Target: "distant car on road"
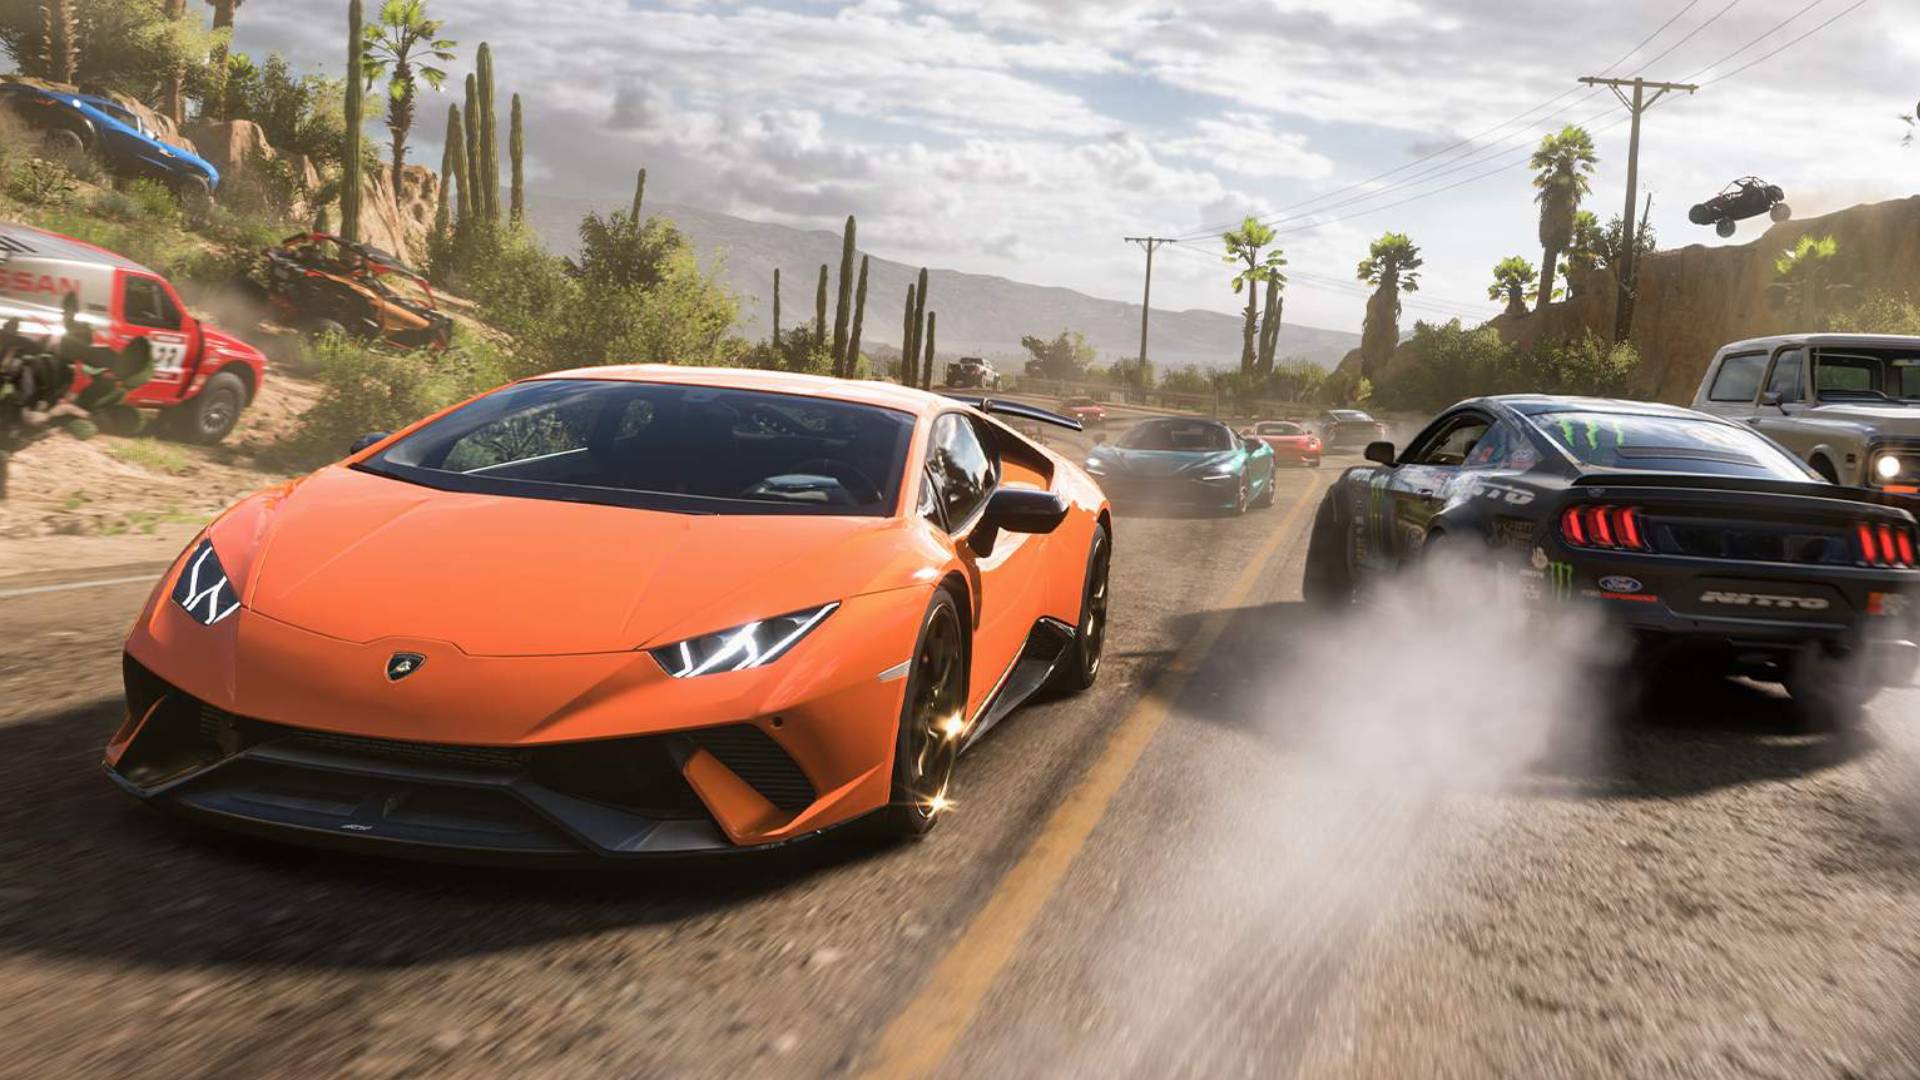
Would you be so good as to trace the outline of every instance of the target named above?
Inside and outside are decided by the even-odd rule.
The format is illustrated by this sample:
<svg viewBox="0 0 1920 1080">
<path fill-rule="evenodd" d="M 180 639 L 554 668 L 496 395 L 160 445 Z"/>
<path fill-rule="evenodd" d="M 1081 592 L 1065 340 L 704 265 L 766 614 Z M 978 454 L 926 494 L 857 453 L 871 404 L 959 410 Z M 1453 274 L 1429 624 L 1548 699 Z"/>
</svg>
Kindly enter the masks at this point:
<svg viewBox="0 0 1920 1080">
<path fill-rule="evenodd" d="M 1749 675 L 1777 682 L 1839 719 L 1882 685 L 1905 685 L 1914 677 L 1920 616 L 1911 599 L 1920 581 L 1915 517 L 1884 493 L 1832 485 L 1784 449 L 1744 424 L 1663 404 L 1545 396 L 1513 396 L 1468 400 L 1442 413 L 1400 452 L 1383 440 L 1367 447 L 1368 464 L 1348 470 L 1324 497 L 1310 537 L 1304 589 L 1309 602 L 1331 606 L 1351 604 L 1360 588 L 1445 549 L 1490 562 L 1537 603 L 1592 603 L 1635 636 L 1645 657 L 1679 671 Z"/>
<path fill-rule="evenodd" d="M 1147 502 L 1244 513 L 1250 508 L 1272 506 L 1275 496 L 1274 452 L 1262 442 L 1237 435 L 1226 423 L 1211 419 L 1166 417 L 1144 420 L 1123 433 L 1116 442 L 1095 444 L 1084 465 L 1116 502 Z"/>
<path fill-rule="evenodd" d="M 1318 468 L 1321 464 L 1323 448 L 1320 438 L 1301 424 L 1293 421 L 1261 421 L 1242 431 L 1240 435 L 1260 441 L 1273 451 L 1276 461 Z"/>
<path fill-rule="evenodd" d="M 1689 220 L 1696 225 L 1714 225 L 1718 235 L 1724 238 L 1735 235 L 1737 222 L 1766 214 L 1776 223 L 1791 219 L 1791 209 L 1786 205 L 1784 192 L 1780 187 L 1769 184 L 1757 177 L 1747 177 L 1735 181 L 1719 194 L 1689 210 Z"/>
<path fill-rule="evenodd" d="M 127 394 L 128 405 L 161 410 L 164 424 L 194 442 L 215 443 L 226 437 L 259 390 L 267 367 L 260 351 L 195 319 L 169 282 L 159 274 L 127 258 L 75 239 L 14 223 L 0 222 L 0 320 L 19 318 L 23 333 L 49 339 L 65 333 L 60 304 L 69 293 L 77 296 L 80 320 L 92 329 L 94 344 L 120 350 L 137 337 L 148 340 L 156 366 L 151 381 Z"/>
<path fill-rule="evenodd" d="M 1784 446 L 1831 482 L 1861 486 L 1914 499 L 1920 506 L 1920 337 L 1840 334 L 1800 334 L 1750 340 L 1724 346 L 1709 365 L 1694 399 L 1694 408 L 1749 425 Z"/>
<path fill-rule="evenodd" d="M 343 462 L 247 498 L 215 519 L 168 568 L 124 644 L 125 721 L 104 751 L 108 776 L 132 795 L 215 825 L 318 845 L 485 860 L 600 861 L 777 846 L 863 819 L 887 836 L 918 837 L 944 818 L 958 755 L 1034 693 L 1085 691 L 1099 675 L 1106 632 L 1111 520 L 1105 496 L 1073 462 L 1019 437 L 1000 418 L 1072 421 L 1012 402 L 962 402 L 897 385 L 785 373 L 661 365 L 597 368 L 532 377 L 391 434 L 364 437 Z"/>
<path fill-rule="evenodd" d="M 0 106 L 39 134 L 49 150 L 59 156 L 90 156 L 115 173 L 128 177 L 155 179 L 172 189 L 183 201 L 205 201 L 220 187 L 220 173 L 213 165 L 188 150 L 164 142 L 133 113 L 109 98 L 61 91 L 21 82 L 0 83 Z"/>
<path fill-rule="evenodd" d="M 1371 442 L 1386 439 L 1386 426 L 1363 411 L 1351 409 L 1333 409 L 1323 414 L 1319 422 L 1319 435 L 1326 450 L 1336 450 L 1367 446 Z"/>
<path fill-rule="evenodd" d="M 1062 412 L 1079 420 L 1085 429 L 1102 428 L 1106 425 L 1108 418 L 1107 412 L 1103 404 L 1088 396 L 1079 396 L 1062 399 Z"/>
<path fill-rule="evenodd" d="M 1000 378 L 998 373 L 988 361 L 978 357 L 963 357 L 958 360 L 947 364 L 944 373 L 944 385 L 949 388 L 976 388 L 994 390 L 999 388 Z"/>
</svg>

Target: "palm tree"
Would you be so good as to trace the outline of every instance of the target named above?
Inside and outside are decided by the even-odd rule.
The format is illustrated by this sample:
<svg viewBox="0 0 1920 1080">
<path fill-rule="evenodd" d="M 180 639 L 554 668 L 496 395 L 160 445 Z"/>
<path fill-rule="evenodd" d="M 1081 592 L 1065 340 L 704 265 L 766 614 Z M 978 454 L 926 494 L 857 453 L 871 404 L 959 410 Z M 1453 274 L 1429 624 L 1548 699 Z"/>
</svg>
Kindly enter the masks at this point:
<svg viewBox="0 0 1920 1080">
<path fill-rule="evenodd" d="M 1579 203 L 1591 190 L 1590 178 L 1597 160 L 1591 136 L 1584 128 L 1569 124 L 1558 133 L 1546 136 L 1532 155 L 1530 166 L 1536 173 L 1533 182 L 1539 193 L 1535 199 L 1540 206 L 1539 235 L 1544 251 L 1539 307 L 1544 308 L 1554 292 L 1554 278 L 1560 255 L 1572 242 Z"/>
<path fill-rule="evenodd" d="M 1496 300 L 1505 299 L 1507 303 L 1506 313 L 1510 316 L 1524 316 L 1527 312 L 1525 300 L 1537 281 L 1538 274 L 1533 265 L 1522 256 L 1516 255 L 1505 258 L 1493 268 L 1494 279 L 1488 290 L 1489 298 Z"/>
<path fill-rule="evenodd" d="M 216 33 L 215 43 L 210 54 L 208 72 L 209 85 L 204 109 L 208 114 L 225 120 L 227 114 L 225 90 L 232 31 L 236 11 L 245 0 L 209 0 L 213 13 L 213 29 Z"/>
<path fill-rule="evenodd" d="M 384 0 L 377 19 L 365 26 L 362 75 L 369 90 L 381 76 L 388 76 L 388 126 L 392 134 L 392 176 L 394 192 L 399 193 L 407 139 L 414 119 L 415 99 L 420 79 L 436 90 L 443 86 L 447 72 L 433 63 L 452 63 L 457 42 L 439 37 L 442 22 L 426 17 L 426 0 Z"/>
<path fill-rule="evenodd" d="M 1793 248 L 1783 251 L 1775 260 L 1776 280 L 1771 287 L 1779 301 L 1796 312 L 1802 330 L 1815 330 L 1814 320 L 1816 309 L 1849 287 L 1831 281 L 1839 253 L 1839 246 L 1834 236 L 1817 237 L 1803 234 Z"/>
<path fill-rule="evenodd" d="M 1235 295 L 1245 292 L 1246 302 L 1243 331 L 1242 373 L 1252 373 L 1256 364 L 1256 331 L 1259 315 L 1258 304 L 1260 283 L 1274 281 L 1283 284 L 1286 280 L 1281 268 L 1288 264 L 1282 251 L 1276 248 L 1262 255 L 1262 250 L 1275 239 L 1274 230 L 1250 215 L 1235 229 L 1222 234 L 1226 250 L 1222 261 L 1239 268 L 1231 282 Z"/>
<path fill-rule="evenodd" d="M 176 127 L 185 120 L 185 98 L 186 72 L 184 56 L 176 55 L 171 58 L 162 94 L 160 113 L 173 121 Z M 187 15 L 187 0 L 166 0 L 165 13 L 168 20 L 175 23 L 184 23 Z"/>
<path fill-rule="evenodd" d="M 1368 302 L 1361 346 L 1363 374 L 1371 377 L 1391 355 L 1399 339 L 1398 319 L 1401 312 L 1400 293 L 1418 291 L 1418 272 L 1423 263 L 1419 248 L 1404 234 L 1388 232 L 1372 243 L 1369 256 L 1358 265 L 1357 276 L 1360 281 L 1378 286 Z"/>
</svg>

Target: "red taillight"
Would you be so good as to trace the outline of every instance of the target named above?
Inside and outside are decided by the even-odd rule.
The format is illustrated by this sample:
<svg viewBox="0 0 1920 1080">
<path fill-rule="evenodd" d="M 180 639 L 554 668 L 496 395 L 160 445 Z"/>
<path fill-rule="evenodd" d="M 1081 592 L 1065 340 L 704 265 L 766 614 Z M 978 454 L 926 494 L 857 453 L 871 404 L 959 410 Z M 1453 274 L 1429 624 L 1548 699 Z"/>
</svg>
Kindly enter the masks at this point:
<svg viewBox="0 0 1920 1080">
<path fill-rule="evenodd" d="M 1920 565 L 1916 560 L 1916 546 L 1912 531 L 1903 525 L 1882 524 L 1875 526 L 1864 522 L 1857 525 L 1856 535 L 1859 542 L 1862 561 L 1868 566 L 1886 568 L 1914 568 Z"/>
<path fill-rule="evenodd" d="M 1637 508 L 1610 506 L 1569 507 L 1560 517 L 1561 535 L 1569 545 L 1576 547 L 1639 551 L 1648 551 L 1652 549 Z"/>
</svg>

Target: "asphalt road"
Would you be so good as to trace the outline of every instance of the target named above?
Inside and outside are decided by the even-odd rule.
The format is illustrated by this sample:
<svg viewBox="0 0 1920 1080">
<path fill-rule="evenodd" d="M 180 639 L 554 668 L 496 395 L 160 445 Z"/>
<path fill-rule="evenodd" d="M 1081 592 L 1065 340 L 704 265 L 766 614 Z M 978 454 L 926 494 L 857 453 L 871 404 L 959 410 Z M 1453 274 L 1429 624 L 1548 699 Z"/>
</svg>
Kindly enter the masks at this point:
<svg viewBox="0 0 1920 1080">
<path fill-rule="evenodd" d="M 0 583 L 0 1075 L 1106 1076 L 1920 1076 L 1920 690 L 1883 694 L 1854 735 L 1818 731 L 1772 688 L 1725 682 L 1646 709 L 1597 708 L 1627 694 L 1584 675 L 1588 628 L 1455 621 L 1451 597 L 1337 627 L 1310 620 L 1298 602 L 1304 530 L 1331 469 L 1284 472 L 1278 506 L 1240 518 L 1120 516 L 1108 665 L 1089 694 L 1024 708 L 962 760 L 953 813 L 925 843 L 885 850 L 832 840 L 757 858 L 603 874 L 422 867 L 231 840 L 172 823 L 128 802 L 97 772 L 98 749 L 117 721 L 118 640 L 148 588 L 136 582 L 22 593 L 62 583 L 139 577 L 141 567 Z"/>
</svg>

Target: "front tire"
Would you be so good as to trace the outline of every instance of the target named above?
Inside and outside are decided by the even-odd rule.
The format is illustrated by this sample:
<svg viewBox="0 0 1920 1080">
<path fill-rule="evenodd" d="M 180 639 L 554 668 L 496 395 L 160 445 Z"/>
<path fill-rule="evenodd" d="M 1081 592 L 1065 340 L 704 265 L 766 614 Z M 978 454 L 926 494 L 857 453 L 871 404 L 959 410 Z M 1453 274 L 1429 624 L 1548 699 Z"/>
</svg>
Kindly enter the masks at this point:
<svg viewBox="0 0 1920 1080">
<path fill-rule="evenodd" d="M 1096 680 L 1102 658 L 1107 624 L 1111 550 L 1110 534 L 1105 524 L 1097 524 L 1090 549 L 1083 592 L 1082 610 L 1074 641 L 1057 665 L 1050 679 L 1050 687 L 1065 692 L 1079 692 L 1090 688 Z"/>
<path fill-rule="evenodd" d="M 1792 214 L 1791 207 L 1782 202 L 1774 205 L 1770 210 L 1770 219 L 1776 223 L 1790 221 Z"/>
<path fill-rule="evenodd" d="M 1716 224 L 1716 231 L 1719 236 L 1723 238 L 1730 238 L 1734 236 L 1737 230 L 1737 224 L 1733 221 L 1729 219 L 1723 219 Z"/>
<path fill-rule="evenodd" d="M 236 427 L 247 400 L 246 387 L 240 378 L 230 372 L 222 372 L 212 376 L 194 399 L 181 406 L 184 435 L 188 441 L 202 445 L 213 445 L 223 440 Z"/>
<path fill-rule="evenodd" d="M 1255 508 L 1264 509 L 1274 506 L 1277 495 L 1277 468 L 1270 473 L 1262 493 L 1252 504 Z"/>
<path fill-rule="evenodd" d="M 1355 582 L 1349 557 L 1346 530 L 1340 518 L 1337 488 L 1327 492 L 1317 512 L 1310 535 L 1303 582 L 1303 595 L 1308 605 L 1323 609 L 1341 608 L 1352 605 L 1355 591 Z"/>
<path fill-rule="evenodd" d="M 956 717 L 966 723 L 967 655 L 964 624 L 953 595 L 944 588 L 936 590 L 925 612 L 907 678 L 907 688 L 896 739 L 889 804 L 875 817 L 880 833 L 893 839 L 917 839 L 934 829 L 947 798 L 961 739 L 961 730 L 950 722 Z"/>
</svg>

